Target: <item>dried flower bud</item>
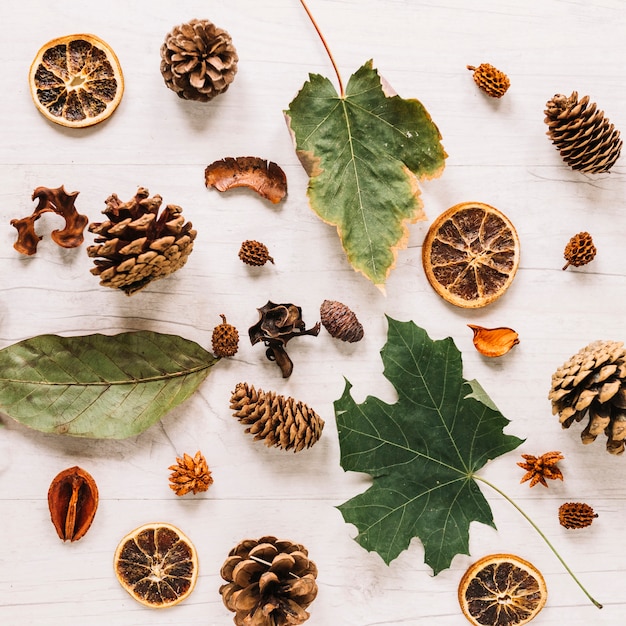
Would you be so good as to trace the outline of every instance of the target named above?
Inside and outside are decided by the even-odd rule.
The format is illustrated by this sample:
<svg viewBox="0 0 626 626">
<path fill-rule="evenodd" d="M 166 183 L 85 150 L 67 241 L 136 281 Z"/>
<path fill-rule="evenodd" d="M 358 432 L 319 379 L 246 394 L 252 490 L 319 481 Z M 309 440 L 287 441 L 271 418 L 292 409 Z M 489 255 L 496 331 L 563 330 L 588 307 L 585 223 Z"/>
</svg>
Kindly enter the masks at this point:
<svg viewBox="0 0 626 626">
<path fill-rule="evenodd" d="M 51 518 L 60 539 L 64 541 L 76 541 L 82 538 L 90 527 L 95 516 L 98 504 L 98 491 L 95 481 L 89 473 L 79 467 L 75 466 L 62 471 L 53 479 L 48 492 L 48 501 Z"/>
<path fill-rule="evenodd" d="M 559 521 L 562 526 L 568 529 L 578 529 L 586 527 L 592 524 L 593 520 L 598 516 L 594 511 L 592 507 L 585 503 L 571 502 L 560 505 L 558 513 Z"/>
<path fill-rule="evenodd" d="M 185 453 L 182 458 L 176 457 L 177 464 L 169 467 L 172 472 L 170 476 L 170 488 L 175 492 L 177 496 L 182 496 L 190 492 L 197 493 L 207 491 L 209 486 L 214 482 L 206 460 L 199 450 L 193 457 Z"/>
<path fill-rule="evenodd" d="M 473 341 L 475 348 L 483 355 L 489 357 L 496 357 L 504 355 L 515 345 L 519 343 L 518 333 L 512 329 L 505 327 L 501 327 L 490 329 L 468 323 L 468 327 L 474 332 Z"/>
</svg>

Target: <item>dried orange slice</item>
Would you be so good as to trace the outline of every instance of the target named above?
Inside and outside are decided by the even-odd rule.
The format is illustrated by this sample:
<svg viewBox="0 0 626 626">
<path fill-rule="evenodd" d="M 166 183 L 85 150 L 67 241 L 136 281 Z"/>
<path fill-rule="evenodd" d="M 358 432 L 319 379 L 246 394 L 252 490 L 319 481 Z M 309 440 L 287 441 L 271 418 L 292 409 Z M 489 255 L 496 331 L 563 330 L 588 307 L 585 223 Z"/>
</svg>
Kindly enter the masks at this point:
<svg viewBox="0 0 626 626">
<path fill-rule="evenodd" d="M 164 608 L 177 604 L 186 598 L 193 590 L 198 574 L 198 563 L 196 549 L 189 539 L 176 527 L 166 523 L 150 523 L 142 526 L 134 530 L 122 539 L 115 552 L 114 565 L 116 576 L 123 588 L 138 602 L 153 608 Z"/>
<path fill-rule="evenodd" d="M 544 607 L 547 597 L 547 589 L 543 576 L 535 566 L 519 557 L 509 554 L 494 554 L 486 556 L 470 566 L 460 581 L 458 592 L 458 598 L 463 613 L 470 623 L 476 626 L 522 626 L 532 620 Z"/>
<path fill-rule="evenodd" d="M 519 264 L 519 240 L 515 228 L 508 218 L 496 208 L 480 202 L 465 202 L 452 207 L 440 215 L 432 224 L 425 238 L 422 251 L 422 259 L 427 279 L 438 294 L 453 305 L 466 308 L 478 308 L 491 303 L 501 296 L 511 284 Z"/>
<path fill-rule="evenodd" d="M 108 118 L 118 106 L 124 90 L 123 76 L 117 56 L 107 44 L 96 36 L 88 34 L 76 34 L 55 39 L 45 44 L 38 52 L 31 66 L 29 74 L 29 84 L 34 103 L 40 112 L 49 120 L 67 127 L 80 128 L 96 124 Z"/>
</svg>

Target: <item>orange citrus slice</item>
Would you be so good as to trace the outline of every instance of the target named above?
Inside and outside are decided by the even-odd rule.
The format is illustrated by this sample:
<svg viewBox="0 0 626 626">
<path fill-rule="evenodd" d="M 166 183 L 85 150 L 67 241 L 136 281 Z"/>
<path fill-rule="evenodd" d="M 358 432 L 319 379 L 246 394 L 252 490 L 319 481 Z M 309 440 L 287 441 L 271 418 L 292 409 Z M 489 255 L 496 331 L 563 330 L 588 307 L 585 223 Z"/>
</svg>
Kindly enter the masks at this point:
<svg viewBox="0 0 626 626">
<path fill-rule="evenodd" d="M 422 251 L 423 266 L 428 280 L 437 293 L 451 304 L 466 308 L 477 308 L 487 305 L 499 298 L 510 286 L 519 265 L 519 240 L 515 228 L 508 218 L 496 208 L 480 202 L 465 202 L 452 207 L 440 215 L 432 224 L 425 238 Z"/>
<path fill-rule="evenodd" d="M 522 626 L 532 620 L 544 607 L 547 597 L 547 589 L 543 576 L 535 566 L 519 557 L 509 554 L 495 554 L 486 556 L 470 566 L 460 581 L 458 592 L 458 599 L 464 615 L 473 626 Z"/>
<path fill-rule="evenodd" d="M 124 86 L 122 71 L 117 56 L 107 44 L 96 36 L 87 34 L 76 34 L 55 39 L 45 44 L 38 52 L 31 66 L 29 74 L 29 84 L 34 103 L 38 109 L 48 120 L 67 127 L 80 128 L 96 124 L 108 118 L 117 107 L 122 97 Z"/>
<path fill-rule="evenodd" d="M 150 523 L 142 526 L 134 530 L 122 539 L 115 552 L 114 565 L 116 576 L 123 588 L 138 602 L 153 608 L 164 608 L 177 604 L 186 598 L 193 590 L 198 574 L 198 562 L 196 550 L 193 544 L 178 528 L 166 523 Z"/>
</svg>

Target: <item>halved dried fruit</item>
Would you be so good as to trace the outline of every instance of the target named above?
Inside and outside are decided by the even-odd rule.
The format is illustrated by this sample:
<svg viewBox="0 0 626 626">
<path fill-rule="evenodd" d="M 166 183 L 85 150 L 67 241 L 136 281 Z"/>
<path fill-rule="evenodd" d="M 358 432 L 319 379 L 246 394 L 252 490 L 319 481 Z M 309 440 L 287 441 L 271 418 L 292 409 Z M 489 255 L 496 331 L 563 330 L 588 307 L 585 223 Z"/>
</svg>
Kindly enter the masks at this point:
<svg viewBox="0 0 626 626">
<path fill-rule="evenodd" d="M 544 606 L 547 598 L 547 590 L 544 578 L 535 566 L 521 558 L 510 554 L 492 554 L 484 557 L 469 567 L 460 581 L 458 592 L 458 598 L 463 613 L 470 623 L 476 626 L 522 626 L 534 619 Z"/>
<path fill-rule="evenodd" d="M 74 34 L 54 39 L 44 45 L 38 52 L 31 66 L 29 74 L 29 84 L 34 103 L 38 109 L 48 120 L 67 127 L 80 128 L 96 124 L 108 118 L 118 106 L 123 94 L 124 84 L 121 68 L 117 57 L 112 49 L 103 41 L 94 35 L 86 34 Z"/>
<path fill-rule="evenodd" d="M 452 207 L 439 216 L 430 227 L 423 245 L 423 263 L 426 275 L 431 285 L 439 295 L 452 304 L 466 308 L 478 308 L 491 303 L 501 296 L 510 286 L 519 265 L 519 240 L 515 228 L 508 218 L 497 209 L 487 204 L 476 202 L 465 202 Z"/>
<path fill-rule="evenodd" d="M 137 528 L 123 538 L 116 550 L 114 558 L 114 566 L 117 579 L 125 590 L 140 603 L 153 608 L 165 608 L 177 604 L 186 598 L 193 590 L 198 574 L 198 561 L 195 547 L 187 537 L 175 526 L 165 523 L 150 523 Z"/>
</svg>

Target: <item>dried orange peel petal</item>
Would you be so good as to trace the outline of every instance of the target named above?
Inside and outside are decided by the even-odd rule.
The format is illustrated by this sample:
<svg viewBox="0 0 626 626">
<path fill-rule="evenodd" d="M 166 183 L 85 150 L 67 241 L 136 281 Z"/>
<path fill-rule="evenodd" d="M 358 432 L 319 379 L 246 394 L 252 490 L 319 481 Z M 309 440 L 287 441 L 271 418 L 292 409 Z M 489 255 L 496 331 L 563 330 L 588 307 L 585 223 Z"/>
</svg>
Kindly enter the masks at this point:
<svg viewBox="0 0 626 626">
<path fill-rule="evenodd" d="M 473 332 L 473 342 L 476 350 L 485 356 L 490 357 L 497 357 L 502 356 L 510 351 L 513 346 L 519 344 L 519 337 L 517 332 L 512 329 L 507 327 L 487 328 L 478 325 L 470 324 L 466 324 Z"/>
<path fill-rule="evenodd" d="M 29 73 L 29 85 L 34 104 L 43 116 L 53 122 L 70 128 L 84 128 L 98 123 L 108 118 L 120 103 L 124 89 L 123 75 L 117 56 L 108 44 L 92 34 L 75 34 L 61 37 L 50 41 L 41 47 L 31 65 Z"/>
</svg>

